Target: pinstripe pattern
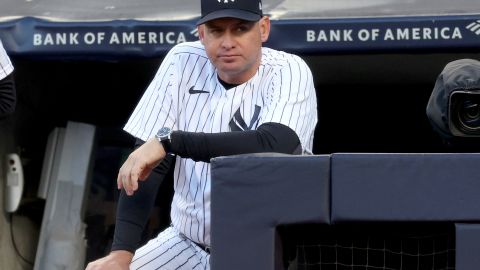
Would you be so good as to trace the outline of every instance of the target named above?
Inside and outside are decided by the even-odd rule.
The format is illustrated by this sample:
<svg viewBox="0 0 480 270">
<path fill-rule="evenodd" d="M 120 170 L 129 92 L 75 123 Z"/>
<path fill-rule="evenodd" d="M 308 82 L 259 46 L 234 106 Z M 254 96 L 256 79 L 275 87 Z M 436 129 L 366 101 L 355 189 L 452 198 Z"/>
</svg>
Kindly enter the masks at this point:
<svg viewBox="0 0 480 270">
<path fill-rule="evenodd" d="M 157 238 L 151 240 L 145 245 L 136 251 L 130 267 L 131 270 L 148 270 L 152 269 L 171 270 L 202 270 L 209 269 L 209 261 L 210 255 L 204 251 L 188 239 L 180 235 L 178 231 L 172 227 L 166 228 L 166 230 L 159 234 Z M 179 257 L 183 258 L 180 260 L 176 259 Z"/>
<path fill-rule="evenodd" d="M 215 68 L 208 59 L 201 42 L 190 42 L 177 45 L 169 52 L 124 128 L 127 132 L 143 140 L 153 137 L 157 130 L 164 126 L 177 130 L 212 133 L 231 131 L 230 121 L 240 129 L 255 129 L 264 122 L 277 122 L 288 126 L 294 130 L 300 139 L 304 153 L 311 153 L 314 131 L 317 121 L 316 98 L 311 71 L 302 59 L 293 55 L 266 48 L 262 48 L 262 60 L 257 72 L 250 80 L 227 91 L 219 82 Z M 177 157 L 175 172 L 175 192 L 172 204 L 171 217 L 173 226 L 193 241 L 210 246 L 210 164 Z M 190 94 L 190 88 L 207 92 Z"/>
<path fill-rule="evenodd" d="M 1 41 L 0 42 L 0 80 L 4 79 L 7 76 L 14 70 L 13 64 L 11 62 L 5 50 Z"/>
</svg>

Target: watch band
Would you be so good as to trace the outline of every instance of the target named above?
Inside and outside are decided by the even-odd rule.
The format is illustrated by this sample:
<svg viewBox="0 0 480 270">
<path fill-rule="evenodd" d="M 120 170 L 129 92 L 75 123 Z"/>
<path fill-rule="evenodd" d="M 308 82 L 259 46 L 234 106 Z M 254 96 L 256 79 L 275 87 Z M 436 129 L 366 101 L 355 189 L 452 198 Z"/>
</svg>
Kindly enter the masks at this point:
<svg viewBox="0 0 480 270">
<path fill-rule="evenodd" d="M 155 136 L 157 140 L 161 143 L 164 149 L 167 154 L 172 154 L 171 135 L 171 129 L 167 127 L 162 127 L 162 128 L 158 130 L 157 134 Z"/>
<path fill-rule="evenodd" d="M 171 139 L 169 138 L 167 139 L 160 140 L 161 144 L 163 145 L 164 149 L 167 154 L 172 154 L 172 150 Z"/>
</svg>

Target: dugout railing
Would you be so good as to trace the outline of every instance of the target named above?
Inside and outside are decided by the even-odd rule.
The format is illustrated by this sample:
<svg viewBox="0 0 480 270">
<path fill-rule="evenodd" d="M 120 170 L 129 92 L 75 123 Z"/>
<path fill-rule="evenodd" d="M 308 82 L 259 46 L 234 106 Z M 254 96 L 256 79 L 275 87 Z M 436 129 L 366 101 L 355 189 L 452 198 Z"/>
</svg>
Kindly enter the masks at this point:
<svg viewBox="0 0 480 270">
<path fill-rule="evenodd" d="M 455 270 L 479 269 L 480 260 L 480 154 L 471 153 L 433 154 L 338 153 L 330 155 L 296 156 L 270 154 L 223 157 L 212 160 L 212 241 L 211 270 L 228 270 L 244 269 L 255 270 L 284 269 L 277 231 L 278 226 L 293 224 L 316 224 L 335 227 L 339 224 L 354 224 L 361 221 L 365 224 L 415 222 L 448 223 L 454 225 L 455 257 Z"/>
</svg>

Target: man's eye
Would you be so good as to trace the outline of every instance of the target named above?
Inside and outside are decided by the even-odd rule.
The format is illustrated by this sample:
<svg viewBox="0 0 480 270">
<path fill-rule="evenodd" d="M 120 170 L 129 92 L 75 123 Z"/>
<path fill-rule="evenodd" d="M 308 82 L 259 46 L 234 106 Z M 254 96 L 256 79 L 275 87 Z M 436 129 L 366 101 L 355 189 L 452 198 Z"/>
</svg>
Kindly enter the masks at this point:
<svg viewBox="0 0 480 270">
<path fill-rule="evenodd" d="M 245 24 L 238 25 L 236 31 L 239 32 L 247 32 L 251 30 L 254 26 L 254 23 L 243 23 Z"/>
</svg>

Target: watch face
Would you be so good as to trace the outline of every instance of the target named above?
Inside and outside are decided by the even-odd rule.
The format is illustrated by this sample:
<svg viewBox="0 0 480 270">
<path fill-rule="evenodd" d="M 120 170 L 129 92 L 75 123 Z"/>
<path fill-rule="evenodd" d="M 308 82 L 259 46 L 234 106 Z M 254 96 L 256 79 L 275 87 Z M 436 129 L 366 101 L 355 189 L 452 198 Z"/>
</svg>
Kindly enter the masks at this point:
<svg viewBox="0 0 480 270">
<path fill-rule="evenodd" d="M 170 135 L 171 131 L 171 129 L 167 127 L 163 127 L 157 132 L 157 136 L 160 138 L 168 137 Z"/>
</svg>

